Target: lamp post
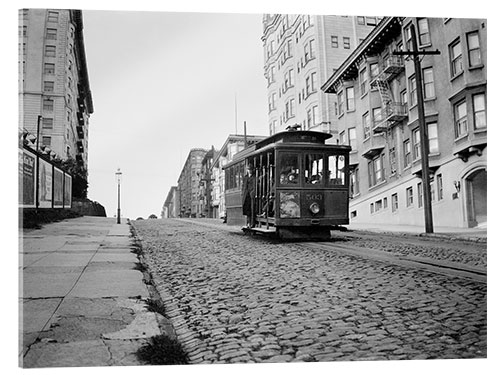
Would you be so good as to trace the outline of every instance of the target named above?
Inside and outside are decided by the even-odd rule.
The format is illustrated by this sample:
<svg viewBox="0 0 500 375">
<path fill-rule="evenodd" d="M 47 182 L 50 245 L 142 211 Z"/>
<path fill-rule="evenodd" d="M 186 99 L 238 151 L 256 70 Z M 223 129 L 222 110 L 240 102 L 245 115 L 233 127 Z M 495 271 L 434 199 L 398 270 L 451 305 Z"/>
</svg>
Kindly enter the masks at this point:
<svg viewBox="0 0 500 375">
<path fill-rule="evenodd" d="M 120 168 L 119 167 L 116 173 L 115 173 L 118 186 L 118 196 L 117 215 L 117 224 L 121 224 L 121 220 L 120 215 L 121 215 L 120 204 L 120 186 L 122 173 L 120 170 Z"/>
</svg>

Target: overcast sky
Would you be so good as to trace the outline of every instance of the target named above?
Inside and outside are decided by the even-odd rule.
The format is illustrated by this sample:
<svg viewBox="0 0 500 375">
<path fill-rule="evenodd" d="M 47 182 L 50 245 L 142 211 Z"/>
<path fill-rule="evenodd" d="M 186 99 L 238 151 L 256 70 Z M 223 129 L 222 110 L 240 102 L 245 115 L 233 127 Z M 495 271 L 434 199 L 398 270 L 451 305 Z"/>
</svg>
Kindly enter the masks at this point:
<svg viewBox="0 0 500 375">
<path fill-rule="evenodd" d="M 268 135 L 266 82 L 263 75 L 262 18 L 261 14 L 235 14 L 111 11 L 84 10 L 84 36 L 90 84 L 94 106 L 89 125 L 89 198 L 104 205 L 109 216 L 116 214 L 117 198 L 116 169 L 120 168 L 123 174 L 121 189 L 121 207 L 123 215 L 132 219 L 153 214 L 160 215 L 161 208 L 171 186 L 176 185 L 182 167 L 191 148 L 220 148 L 230 133 L 243 132 L 243 121 L 247 121 L 247 133 Z"/>
</svg>

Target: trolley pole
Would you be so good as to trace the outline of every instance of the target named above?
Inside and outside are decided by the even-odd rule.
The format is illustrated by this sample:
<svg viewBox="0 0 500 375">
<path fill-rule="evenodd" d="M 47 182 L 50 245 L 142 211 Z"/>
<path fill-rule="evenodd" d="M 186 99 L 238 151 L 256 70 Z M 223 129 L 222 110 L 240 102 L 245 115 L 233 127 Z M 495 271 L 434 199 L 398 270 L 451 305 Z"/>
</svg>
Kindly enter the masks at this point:
<svg viewBox="0 0 500 375">
<path fill-rule="evenodd" d="M 395 51 L 393 55 L 408 55 L 412 57 L 414 63 L 416 87 L 418 116 L 419 124 L 421 148 L 422 180 L 424 209 L 425 229 L 426 233 L 433 233 L 433 224 L 431 198 L 429 167 L 429 148 L 428 131 L 425 119 L 425 115 L 424 100 L 422 84 L 422 77 L 420 61 L 420 56 L 441 54 L 438 50 L 432 51 L 419 51 L 417 43 L 415 28 L 414 24 L 410 24 L 410 30 L 412 42 L 412 51 Z"/>
</svg>

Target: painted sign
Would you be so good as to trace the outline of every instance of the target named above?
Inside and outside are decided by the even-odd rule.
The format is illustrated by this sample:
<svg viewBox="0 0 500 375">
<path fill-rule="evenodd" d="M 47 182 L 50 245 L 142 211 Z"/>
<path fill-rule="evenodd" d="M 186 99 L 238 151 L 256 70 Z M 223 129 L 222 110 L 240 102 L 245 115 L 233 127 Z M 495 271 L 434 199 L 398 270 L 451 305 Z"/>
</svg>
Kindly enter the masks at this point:
<svg viewBox="0 0 500 375">
<path fill-rule="evenodd" d="M 64 181 L 64 175 L 62 171 L 57 168 L 54 168 L 53 185 L 53 198 L 54 202 L 53 207 L 56 208 L 61 208 L 63 207 Z"/>
<path fill-rule="evenodd" d="M 72 195 L 72 180 L 71 176 L 65 173 L 64 176 L 64 207 L 66 208 L 70 208 L 72 203 L 71 201 Z"/>
<path fill-rule="evenodd" d="M 36 204 L 35 199 L 36 177 L 36 155 L 26 150 L 19 150 L 20 163 L 19 164 L 19 203 L 24 207 L 35 207 Z"/>
<path fill-rule="evenodd" d="M 53 181 L 52 166 L 51 164 L 39 157 L 39 207 L 44 208 L 52 208 L 52 185 Z"/>
</svg>

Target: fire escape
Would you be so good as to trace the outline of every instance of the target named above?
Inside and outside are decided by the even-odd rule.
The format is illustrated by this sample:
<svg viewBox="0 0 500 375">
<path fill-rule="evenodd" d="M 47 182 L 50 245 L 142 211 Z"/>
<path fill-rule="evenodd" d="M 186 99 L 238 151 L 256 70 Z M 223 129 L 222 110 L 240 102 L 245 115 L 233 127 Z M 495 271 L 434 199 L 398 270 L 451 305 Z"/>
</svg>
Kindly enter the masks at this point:
<svg viewBox="0 0 500 375">
<path fill-rule="evenodd" d="M 378 133 L 385 132 L 393 126 L 407 118 L 408 116 L 407 104 L 394 101 L 392 92 L 389 86 L 390 82 L 405 70 L 404 60 L 402 57 L 392 55 L 383 61 L 382 71 L 370 83 L 371 87 L 377 89 L 381 97 L 382 104 L 381 115 L 381 120 L 373 125 L 373 132 Z"/>
</svg>

